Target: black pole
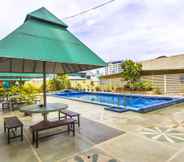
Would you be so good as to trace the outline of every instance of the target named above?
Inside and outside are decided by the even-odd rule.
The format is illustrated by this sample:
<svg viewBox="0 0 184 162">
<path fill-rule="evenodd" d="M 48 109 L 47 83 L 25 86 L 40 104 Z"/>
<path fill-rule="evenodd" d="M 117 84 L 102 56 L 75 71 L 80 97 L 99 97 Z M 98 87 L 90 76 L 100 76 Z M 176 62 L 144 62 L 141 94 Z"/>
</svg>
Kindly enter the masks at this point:
<svg viewBox="0 0 184 162">
<path fill-rule="evenodd" d="M 22 87 L 22 77 L 20 77 L 20 79 L 19 86 Z"/>
<path fill-rule="evenodd" d="M 44 60 L 43 65 L 43 104 L 45 108 L 47 103 L 46 98 L 46 63 Z"/>
</svg>

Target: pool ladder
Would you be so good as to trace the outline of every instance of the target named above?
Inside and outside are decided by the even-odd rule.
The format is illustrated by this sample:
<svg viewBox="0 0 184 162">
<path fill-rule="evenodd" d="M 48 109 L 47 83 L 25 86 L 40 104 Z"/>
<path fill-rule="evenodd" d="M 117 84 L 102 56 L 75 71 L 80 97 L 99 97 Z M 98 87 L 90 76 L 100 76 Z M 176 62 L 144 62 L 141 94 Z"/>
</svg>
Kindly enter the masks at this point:
<svg viewBox="0 0 184 162">
<path fill-rule="evenodd" d="M 123 96 L 123 105 L 126 110 L 126 96 Z M 120 96 L 119 94 L 117 100 L 118 98 L 117 102 L 117 105 L 120 106 Z M 113 102 L 114 106 L 115 104 L 114 96 L 112 98 Z"/>
</svg>

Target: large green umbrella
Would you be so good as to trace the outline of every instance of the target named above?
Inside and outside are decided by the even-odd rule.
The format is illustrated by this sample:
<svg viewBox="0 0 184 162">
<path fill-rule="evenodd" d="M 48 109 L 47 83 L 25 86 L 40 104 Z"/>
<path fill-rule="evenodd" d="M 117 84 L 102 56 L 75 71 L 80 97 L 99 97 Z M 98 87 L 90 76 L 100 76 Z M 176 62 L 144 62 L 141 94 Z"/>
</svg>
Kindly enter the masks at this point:
<svg viewBox="0 0 184 162">
<path fill-rule="evenodd" d="M 28 80 L 36 78 L 41 78 L 44 76 L 42 74 L 32 73 L 0 73 L 0 77 L 1 79 L 0 80 L 4 78 L 5 79 L 16 79 L 14 80 L 18 79 L 17 80 L 21 78 L 22 79 L 30 79 Z"/>
<path fill-rule="evenodd" d="M 0 73 L 0 81 L 6 82 L 15 81 L 29 81 L 33 79 L 39 79 L 43 77 L 43 76 L 42 74 L 30 73 Z"/>
<path fill-rule="evenodd" d="M 1 78 L 0 76 L 0 81 L 29 81 L 33 79 L 30 78 Z"/>
<path fill-rule="evenodd" d="M 68 73 L 75 72 L 92 69 L 105 66 L 105 62 L 101 59 L 91 50 L 86 46 L 71 33 L 67 30 L 67 25 L 44 8 L 41 8 L 29 14 L 28 14 L 23 24 L 13 32 L 0 41 L 0 72 L 7 72 L 30 73 L 43 73 L 44 95 L 44 104 L 46 107 L 46 80 L 45 82 L 46 73 Z"/>
</svg>

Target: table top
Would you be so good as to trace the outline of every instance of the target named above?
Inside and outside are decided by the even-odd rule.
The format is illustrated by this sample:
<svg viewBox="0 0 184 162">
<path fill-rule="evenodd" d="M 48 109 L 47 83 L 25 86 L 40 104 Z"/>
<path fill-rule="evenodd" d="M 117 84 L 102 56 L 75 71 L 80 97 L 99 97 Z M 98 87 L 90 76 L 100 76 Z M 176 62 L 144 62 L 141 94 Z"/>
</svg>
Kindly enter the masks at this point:
<svg viewBox="0 0 184 162">
<path fill-rule="evenodd" d="M 13 128 L 18 127 L 23 125 L 21 121 L 15 116 L 11 117 L 8 117 L 4 118 L 4 120 L 6 128 Z"/>
<path fill-rule="evenodd" d="M 21 113 L 22 112 L 37 113 L 46 113 L 62 110 L 68 108 L 68 105 L 59 103 L 47 103 L 47 106 L 45 107 L 43 106 L 42 108 L 40 105 L 36 105 L 36 104 L 24 106 L 20 108 Z"/>
</svg>

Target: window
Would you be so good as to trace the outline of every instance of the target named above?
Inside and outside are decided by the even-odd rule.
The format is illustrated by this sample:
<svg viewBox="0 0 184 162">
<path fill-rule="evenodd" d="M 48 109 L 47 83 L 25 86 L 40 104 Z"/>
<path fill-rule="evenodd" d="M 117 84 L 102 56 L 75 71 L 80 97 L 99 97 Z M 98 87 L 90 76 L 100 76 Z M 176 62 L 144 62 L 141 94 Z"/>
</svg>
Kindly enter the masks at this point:
<svg viewBox="0 0 184 162">
<path fill-rule="evenodd" d="M 180 82 L 183 83 L 184 83 L 184 75 L 180 76 Z"/>
</svg>

